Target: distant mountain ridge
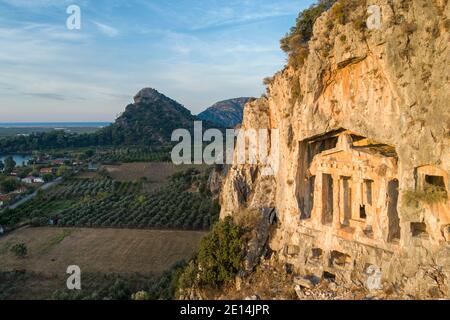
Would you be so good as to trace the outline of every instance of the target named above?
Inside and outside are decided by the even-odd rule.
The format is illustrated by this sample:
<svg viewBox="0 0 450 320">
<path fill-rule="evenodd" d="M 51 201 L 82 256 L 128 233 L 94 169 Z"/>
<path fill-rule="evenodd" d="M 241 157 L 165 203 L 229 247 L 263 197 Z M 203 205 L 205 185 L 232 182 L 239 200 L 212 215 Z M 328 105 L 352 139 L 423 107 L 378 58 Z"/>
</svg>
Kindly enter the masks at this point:
<svg viewBox="0 0 450 320">
<path fill-rule="evenodd" d="M 243 110 L 246 103 L 255 99 L 251 97 L 241 97 L 232 99 L 224 100 L 216 103 L 199 114 L 197 117 L 204 121 L 209 121 L 218 125 L 222 127 L 230 128 L 234 128 L 238 124 L 242 123 L 243 115 Z"/>
<path fill-rule="evenodd" d="M 111 136 L 113 144 L 121 144 L 136 145 L 147 144 L 152 145 L 170 142 L 172 132 L 177 129 L 182 128 L 189 129 L 193 128 L 193 122 L 198 119 L 186 108 L 174 100 L 162 94 L 155 89 L 151 88 L 144 88 L 137 93 L 134 97 L 134 103 L 127 106 L 125 110 L 116 120 L 113 124 L 102 129 L 106 134 Z"/>
<path fill-rule="evenodd" d="M 243 105 L 252 98 L 238 98 L 219 102 L 204 112 L 202 117 L 195 116 L 181 104 L 152 88 L 143 88 L 134 97 L 134 103 L 127 105 L 123 113 L 116 118 L 115 122 L 92 133 L 78 134 L 62 131 L 56 131 L 40 133 L 34 133 L 27 137 L 23 136 L 0 139 L 0 152 L 30 152 L 34 150 L 40 150 L 64 148 L 73 148 L 95 146 L 160 146 L 171 144 L 172 133 L 177 129 L 186 129 L 193 133 L 194 122 L 202 120 L 203 131 L 210 128 L 223 129 L 227 127 L 233 127 L 242 121 L 242 115 Z"/>
</svg>

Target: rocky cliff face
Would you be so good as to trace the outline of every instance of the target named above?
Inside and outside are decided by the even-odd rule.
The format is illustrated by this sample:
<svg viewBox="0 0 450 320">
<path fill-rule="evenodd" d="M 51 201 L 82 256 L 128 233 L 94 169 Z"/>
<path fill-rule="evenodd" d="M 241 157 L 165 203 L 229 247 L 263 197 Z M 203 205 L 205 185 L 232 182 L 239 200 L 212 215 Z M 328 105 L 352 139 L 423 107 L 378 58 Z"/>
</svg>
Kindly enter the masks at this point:
<svg viewBox="0 0 450 320">
<path fill-rule="evenodd" d="M 448 199 L 450 163 L 450 49 L 450 7 L 447 0 L 401 0 L 346 1 L 340 0 L 316 21 L 312 38 L 307 45 L 308 54 L 301 58 L 299 63 L 290 63 L 271 80 L 267 96 L 246 105 L 242 129 L 267 128 L 271 133 L 279 132 L 279 142 L 272 146 L 269 140 L 267 147 L 278 159 L 279 165 L 273 176 L 262 176 L 262 164 L 234 164 L 228 173 L 222 194 L 222 217 L 235 214 L 244 208 L 277 208 L 278 227 L 269 244 L 280 258 L 301 274 L 332 278 L 342 285 L 358 284 L 372 290 L 399 290 L 414 297 L 449 297 L 450 261 L 450 203 Z M 377 5 L 381 10 L 381 29 L 370 29 L 363 26 L 368 5 Z M 343 5 L 351 5 L 344 22 L 339 20 Z M 367 285 L 379 273 L 382 287 Z"/>
<path fill-rule="evenodd" d="M 255 99 L 253 98 L 242 97 L 238 98 L 230 99 L 218 102 L 201 113 L 197 116 L 202 120 L 209 121 L 216 124 L 221 127 L 226 128 L 233 128 L 242 122 L 244 105 L 248 102 Z"/>
</svg>

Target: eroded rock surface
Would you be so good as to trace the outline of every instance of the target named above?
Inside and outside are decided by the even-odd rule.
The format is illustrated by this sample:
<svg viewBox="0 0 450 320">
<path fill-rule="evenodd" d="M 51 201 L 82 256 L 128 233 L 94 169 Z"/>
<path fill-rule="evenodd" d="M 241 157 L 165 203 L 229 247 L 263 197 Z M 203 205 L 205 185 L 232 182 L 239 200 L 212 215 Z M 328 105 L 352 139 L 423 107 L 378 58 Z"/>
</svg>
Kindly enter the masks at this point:
<svg viewBox="0 0 450 320">
<path fill-rule="evenodd" d="M 267 149 L 279 161 L 273 176 L 261 174 L 267 166 L 261 162 L 251 165 L 234 163 L 227 175 L 222 194 L 222 217 L 235 214 L 244 208 L 259 209 L 270 206 L 277 208 L 278 226 L 269 245 L 284 261 L 292 265 L 299 274 L 331 278 L 341 285 L 378 286 L 375 278 L 379 273 L 381 289 L 399 291 L 411 297 L 449 298 L 450 260 L 450 203 L 449 199 L 450 145 L 450 49 L 450 7 L 447 0 L 360 1 L 348 21 L 360 21 L 370 4 L 380 6 L 382 14 L 381 29 L 359 28 L 356 23 L 338 23 L 331 9 L 316 21 L 313 37 L 309 43 L 309 53 L 303 65 L 288 65 L 274 77 L 268 88 L 267 96 L 246 104 L 242 129 L 267 129 L 272 133 L 279 132 L 277 144 L 268 141 Z"/>
</svg>

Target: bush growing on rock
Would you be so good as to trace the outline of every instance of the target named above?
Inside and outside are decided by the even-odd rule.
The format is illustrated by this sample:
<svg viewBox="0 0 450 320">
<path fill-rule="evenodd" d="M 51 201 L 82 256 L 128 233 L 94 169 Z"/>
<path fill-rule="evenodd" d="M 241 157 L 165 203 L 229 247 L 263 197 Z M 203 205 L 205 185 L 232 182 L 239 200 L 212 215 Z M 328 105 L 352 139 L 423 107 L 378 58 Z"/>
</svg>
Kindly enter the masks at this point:
<svg viewBox="0 0 450 320">
<path fill-rule="evenodd" d="M 202 284 L 211 285 L 216 285 L 233 279 L 240 269 L 243 262 L 243 229 L 234 223 L 230 216 L 225 219 L 215 224 L 211 232 L 202 241 L 200 245 L 197 261 L 200 269 L 200 280 Z"/>
<path fill-rule="evenodd" d="M 311 39 L 313 32 L 313 27 L 316 20 L 321 14 L 331 8 L 332 6 L 337 0 L 319 0 L 317 3 L 306 9 L 301 12 L 297 18 L 295 26 L 291 28 L 290 32 L 283 38 L 282 38 L 280 42 L 282 50 L 290 54 L 296 54 L 303 46 L 306 43 Z"/>
<path fill-rule="evenodd" d="M 428 204 L 430 205 L 447 201 L 448 197 L 446 190 L 442 187 L 426 184 L 424 190 L 420 191 L 412 191 L 410 190 L 405 192 L 404 195 L 405 203 L 409 206 L 414 207 L 418 207 L 422 203 Z"/>
</svg>

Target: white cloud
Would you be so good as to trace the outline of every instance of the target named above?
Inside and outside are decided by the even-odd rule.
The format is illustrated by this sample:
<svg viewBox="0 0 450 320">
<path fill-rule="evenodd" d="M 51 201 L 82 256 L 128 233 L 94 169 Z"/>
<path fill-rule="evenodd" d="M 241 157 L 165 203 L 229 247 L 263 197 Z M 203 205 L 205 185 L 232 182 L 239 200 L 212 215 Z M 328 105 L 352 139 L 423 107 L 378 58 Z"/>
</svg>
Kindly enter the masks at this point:
<svg viewBox="0 0 450 320">
<path fill-rule="evenodd" d="M 78 31 L 70 31 L 65 28 L 65 6 L 50 9 L 46 6 L 61 4 L 63 0 L 0 0 L 0 8 L 4 2 L 20 6 L 31 6 L 23 9 L 9 8 L 9 14 L 0 18 L 0 111 L 3 121 L 32 120 L 39 119 L 43 121 L 67 119 L 75 120 L 110 120 L 132 101 L 132 97 L 141 87 L 150 86 L 186 105 L 194 114 L 217 101 L 237 96 L 257 96 L 265 90 L 260 80 L 280 69 L 285 59 L 284 55 L 279 49 L 278 39 L 283 35 L 269 19 L 291 13 L 299 10 L 297 1 L 283 0 L 276 4 L 259 1 L 234 0 L 224 1 L 220 4 L 216 1 L 145 2 L 155 6 L 154 11 L 140 12 L 147 7 L 136 5 L 140 0 L 126 3 L 118 0 L 104 0 L 92 2 L 77 0 L 80 5 L 84 2 L 83 27 Z M 21 22 L 31 20 L 39 10 L 37 17 L 48 15 L 47 20 L 38 18 L 32 23 Z"/>
<path fill-rule="evenodd" d="M 76 44 L 88 39 L 88 36 L 67 30 L 62 26 L 60 27 L 47 24 L 24 23 L 16 26 L 4 26 L 0 25 L 0 46 L 3 50 L 0 50 L 0 63 L 15 63 L 25 65 L 31 65 L 39 63 L 56 63 L 66 61 L 68 57 L 66 53 L 68 47 L 72 44 Z"/>
<path fill-rule="evenodd" d="M 116 37 L 119 33 L 119 31 L 115 28 L 111 26 L 101 23 L 94 21 L 93 22 L 97 27 L 100 32 L 109 37 Z"/>
<path fill-rule="evenodd" d="M 71 110 L 76 110 L 80 113 L 82 108 L 73 109 L 71 105 L 90 100 L 92 102 L 118 100 L 119 91 L 108 83 L 109 78 L 120 83 L 123 79 L 114 78 L 114 74 L 98 72 L 91 74 L 82 68 L 86 62 L 85 53 L 80 49 L 91 42 L 91 36 L 75 31 L 68 31 L 64 25 L 57 25 L 33 23 L 20 23 L 15 25 L 5 26 L 0 25 L 0 77 L 2 81 L 0 85 L 1 101 L 0 108 L 3 118 L 9 113 L 29 111 L 40 109 L 52 113 L 65 114 Z M 49 111 L 48 107 L 57 102 L 60 105 L 54 105 L 58 110 Z M 16 106 L 2 111 L 3 105 Z M 24 105 L 24 101 L 30 101 L 30 105 Z M 124 101 L 123 95 L 119 100 Z M 46 116 L 43 111 L 42 117 Z"/>
</svg>

